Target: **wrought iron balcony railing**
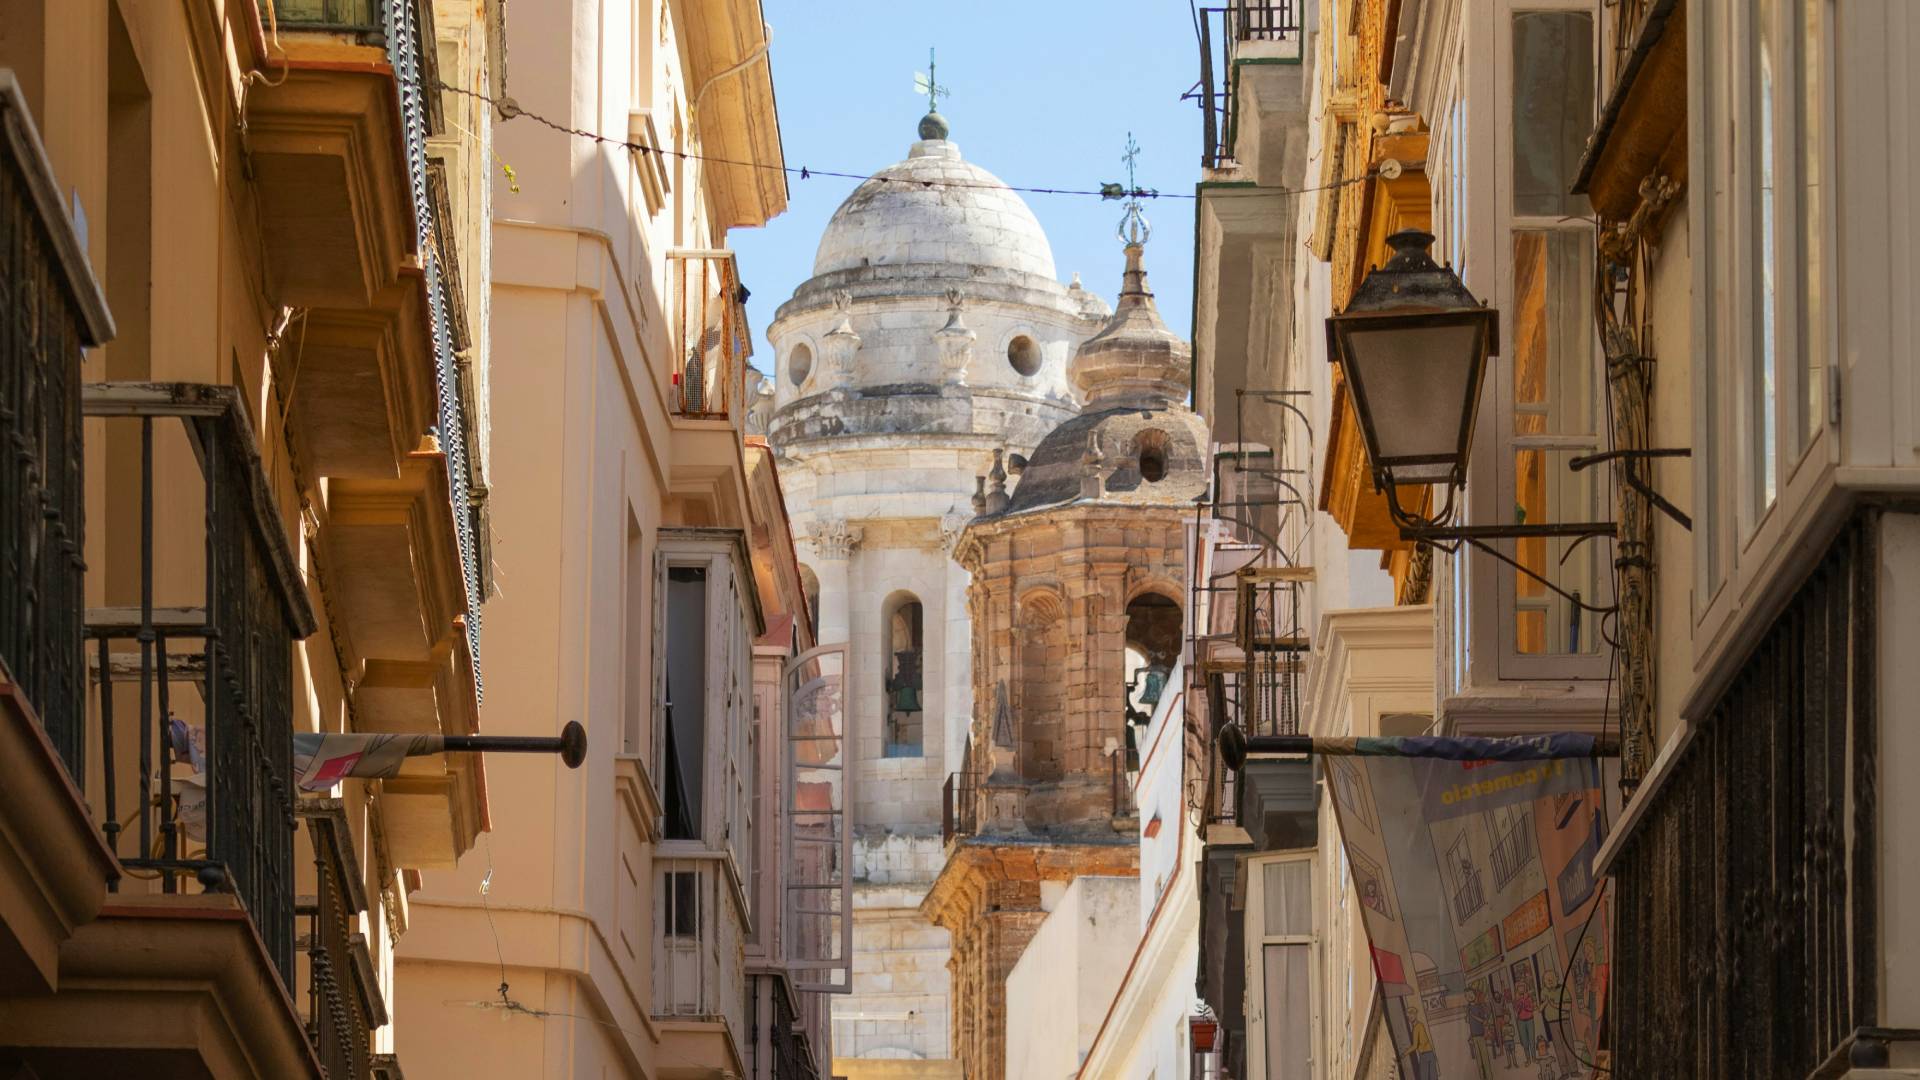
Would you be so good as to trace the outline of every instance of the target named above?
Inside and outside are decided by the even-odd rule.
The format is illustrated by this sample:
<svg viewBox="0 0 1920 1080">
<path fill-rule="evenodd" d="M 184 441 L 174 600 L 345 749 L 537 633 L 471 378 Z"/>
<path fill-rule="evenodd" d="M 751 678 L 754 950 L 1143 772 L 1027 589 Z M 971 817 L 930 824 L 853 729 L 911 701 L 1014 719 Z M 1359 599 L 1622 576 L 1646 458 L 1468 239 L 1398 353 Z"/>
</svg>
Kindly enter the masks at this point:
<svg viewBox="0 0 1920 1080">
<path fill-rule="evenodd" d="M 775 1080 L 818 1080 L 819 1075 L 813 1055 L 799 1029 L 799 1021 L 784 979 L 771 973 L 752 976 L 755 985 L 750 996 L 752 1043 L 756 1055 L 761 1047 L 759 1036 L 763 1026 L 767 1032 L 766 1051 L 770 1059 L 770 1070 L 762 1074 L 756 1067 L 755 1075 L 769 1075 Z"/>
<path fill-rule="evenodd" d="M 744 311 L 745 289 L 740 285 L 733 252 L 725 250 L 695 250 L 669 252 L 669 274 L 672 363 L 671 376 L 671 400 L 676 416 L 725 420 L 745 398 L 745 372 L 749 346 Z"/>
<path fill-rule="evenodd" d="M 1261 58 L 1288 54 L 1297 59 L 1302 37 L 1295 0 L 1262 3 L 1238 2 L 1226 6 L 1197 9 L 1197 28 L 1200 50 L 1200 77 L 1189 96 L 1198 99 L 1203 118 L 1203 168 L 1222 168 L 1232 163 L 1239 119 L 1235 98 L 1239 77 L 1238 61 L 1261 54 Z"/>
<path fill-rule="evenodd" d="M 307 824 L 314 862 L 316 892 L 298 899 L 295 912 L 305 923 L 299 943 L 306 958 L 307 990 L 304 1003 L 308 1036 L 330 1080 L 358 1080 L 374 1075 L 373 1031 L 387 1023 L 388 1015 L 364 934 L 358 928 L 358 917 L 369 908 L 364 881 L 355 855 L 347 818 L 338 799 L 307 799 L 298 804 L 298 814 Z"/>
<path fill-rule="evenodd" d="M 168 892 L 227 891 L 240 898 L 287 985 L 293 985 L 292 643 L 314 631 L 314 619 L 235 389 L 212 385 L 106 383 L 84 388 L 85 417 L 106 421 L 107 437 L 134 428 L 140 462 L 131 486 L 109 490 L 109 519 L 134 522 L 138 543 L 114 546 L 138 559 L 131 604 L 87 610 L 85 632 L 93 648 L 105 841 L 126 868 Z M 198 490 L 180 474 L 198 469 Z"/>
<path fill-rule="evenodd" d="M 957 838 L 975 835 L 978 830 L 978 807 L 977 803 L 979 778 L 971 768 L 963 768 L 961 772 L 951 773 L 943 785 L 942 822 L 943 843 L 951 843 Z"/>
<path fill-rule="evenodd" d="M 1875 512 L 1867 512 L 1844 530 L 1683 749 L 1613 861 L 1616 927 L 1607 944 L 1587 944 L 1571 960 L 1575 991 L 1611 972 L 1608 1007 L 1617 1076 L 1838 1076 L 1848 1063 L 1869 1065 L 1884 1032 L 1874 1032 L 1881 959 L 1876 947 L 1879 831 L 1885 824 L 1876 805 L 1878 731 L 1876 601 L 1879 556 Z"/>
<path fill-rule="evenodd" d="M 85 568 L 82 556 L 84 481 L 81 441 L 80 388 L 83 351 L 112 337 L 111 322 L 68 219 L 37 134 L 10 77 L 0 81 L 0 670 L 21 688 L 76 784 L 85 778 L 81 617 Z"/>
</svg>

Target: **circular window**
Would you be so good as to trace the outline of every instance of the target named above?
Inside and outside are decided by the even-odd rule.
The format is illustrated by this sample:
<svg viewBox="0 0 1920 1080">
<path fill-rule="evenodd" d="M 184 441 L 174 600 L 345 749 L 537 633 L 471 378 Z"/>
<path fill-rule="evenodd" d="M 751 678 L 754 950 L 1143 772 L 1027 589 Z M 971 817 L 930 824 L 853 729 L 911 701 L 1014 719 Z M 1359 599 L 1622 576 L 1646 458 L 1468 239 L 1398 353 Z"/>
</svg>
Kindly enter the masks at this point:
<svg viewBox="0 0 1920 1080">
<path fill-rule="evenodd" d="M 810 373 L 813 360 L 810 348 L 804 343 L 795 345 L 789 354 L 787 366 L 790 380 L 797 387 L 804 385 Z"/>
<path fill-rule="evenodd" d="M 1012 338 L 1007 347 L 1007 359 L 1011 366 L 1022 376 L 1031 377 L 1038 373 L 1042 364 L 1042 356 L 1040 346 L 1030 336 L 1022 334 Z"/>
</svg>

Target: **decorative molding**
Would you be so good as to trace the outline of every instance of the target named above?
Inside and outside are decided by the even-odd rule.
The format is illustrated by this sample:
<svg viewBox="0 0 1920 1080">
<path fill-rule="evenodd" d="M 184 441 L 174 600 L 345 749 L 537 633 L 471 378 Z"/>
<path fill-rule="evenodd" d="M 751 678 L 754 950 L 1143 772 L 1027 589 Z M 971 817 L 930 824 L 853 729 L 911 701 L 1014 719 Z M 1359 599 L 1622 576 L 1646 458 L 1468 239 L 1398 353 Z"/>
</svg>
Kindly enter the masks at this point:
<svg viewBox="0 0 1920 1080">
<path fill-rule="evenodd" d="M 844 518 L 818 519 L 809 529 L 806 540 L 820 559 L 846 560 L 859 545 L 862 531 L 858 525 L 850 523 Z"/>
</svg>

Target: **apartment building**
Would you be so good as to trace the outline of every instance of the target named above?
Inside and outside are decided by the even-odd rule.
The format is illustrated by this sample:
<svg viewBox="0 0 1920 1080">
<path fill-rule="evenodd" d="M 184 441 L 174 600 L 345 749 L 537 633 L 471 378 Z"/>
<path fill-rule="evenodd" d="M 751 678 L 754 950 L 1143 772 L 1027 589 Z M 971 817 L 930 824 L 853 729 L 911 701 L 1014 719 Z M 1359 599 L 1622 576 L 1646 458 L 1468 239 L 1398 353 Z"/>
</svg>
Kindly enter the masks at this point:
<svg viewBox="0 0 1920 1080">
<path fill-rule="evenodd" d="M 1901 246 L 1910 231 L 1884 166 L 1906 152 L 1913 93 L 1887 66 L 1914 21 L 1904 4 L 1710 0 L 1359 3 L 1228 8 L 1227 51 L 1265 48 L 1259 28 L 1280 25 L 1302 59 L 1305 111 L 1249 109 L 1251 75 L 1222 82 L 1239 144 L 1305 121 L 1304 167 L 1252 184 L 1299 190 L 1295 298 L 1304 298 L 1278 380 L 1247 385 L 1298 396 L 1319 517 L 1311 620 L 1294 721 L 1278 725 L 1224 692 L 1212 728 L 1332 737 L 1431 733 L 1510 736 L 1572 731 L 1619 738 L 1619 760 L 1593 841 L 1569 867 L 1612 905 L 1577 941 L 1552 940 L 1530 955 L 1548 986 L 1574 979 L 1607 1000 L 1607 1031 L 1538 1053 L 1519 1046 L 1500 1056 L 1509 1068 L 1646 1076 L 1903 1075 L 1913 1064 L 1900 911 L 1913 889 L 1889 839 L 1914 815 L 1892 782 L 1907 748 L 1885 711 L 1904 691 L 1913 555 L 1910 542 L 1914 358 L 1894 298 L 1913 292 Z M 1418 1038 L 1390 1024 L 1361 931 L 1362 911 L 1381 902 L 1341 844 L 1328 797 L 1336 767 L 1257 752 L 1240 771 L 1214 765 L 1201 991 L 1239 1041 L 1226 1063 L 1233 1075 L 1368 1076 L 1420 1069 Z M 1396 485 L 1366 451 L 1373 421 L 1327 350 L 1326 323 L 1392 255 L 1387 238 L 1408 228 L 1429 234 L 1431 257 L 1499 315 L 1454 483 Z M 1413 974 L 1425 1012 L 1473 1012 L 1477 954 L 1465 949 Z M 1313 917 L 1293 927 L 1254 926 L 1254 881 L 1307 892 Z M 1273 982 L 1274 946 L 1298 944 L 1313 961 L 1308 983 Z M 1282 774 L 1294 782 L 1289 817 L 1258 801 Z M 1222 182 L 1263 166 L 1229 143 Z M 1261 432 L 1256 450 L 1278 453 L 1285 433 Z M 1486 899 L 1464 879 L 1452 906 Z"/>
<path fill-rule="evenodd" d="M 485 140 L 451 143 L 434 85 L 488 86 L 496 71 L 497 6 L 392 1 L 165 4 L 12 0 L 0 9 L 0 352 L 0 419 L 8 445 L 0 542 L 0 718 L 9 778 L 0 791 L 0 1070 L 26 1076 L 399 1077 L 393 955 L 411 922 L 407 896 L 422 872 L 453 866 L 488 825 L 492 805 L 478 754 L 421 754 L 381 780 L 296 770 L 296 740 L 333 734 L 471 738 L 479 729 L 479 601 L 487 593 L 484 418 L 472 405 L 485 363 L 484 324 L 460 298 L 487 287 L 479 240 L 487 195 L 446 179 L 473 170 Z"/>
<path fill-rule="evenodd" d="M 400 1006 L 422 1019 L 401 1040 L 419 1075 L 816 1077 L 827 1073 L 824 997 L 848 965 L 842 874 L 848 861 L 838 743 L 842 652 L 818 647 L 772 457 L 747 435 L 749 342 L 741 270 L 727 244 L 730 229 L 760 226 L 786 208 L 786 189 L 765 26 L 757 0 L 596 2 L 517 3 L 506 30 L 507 76 L 474 110 L 493 113 L 489 412 L 494 596 L 485 607 L 490 662 L 484 718 L 492 733 L 535 734 L 578 719 L 596 749 L 578 774 L 540 757 L 490 760 L 489 791 L 518 805 L 456 870 L 429 873 L 409 900 L 415 926 L 397 957 Z M 534 119 L 612 139 L 600 143 Z"/>
</svg>

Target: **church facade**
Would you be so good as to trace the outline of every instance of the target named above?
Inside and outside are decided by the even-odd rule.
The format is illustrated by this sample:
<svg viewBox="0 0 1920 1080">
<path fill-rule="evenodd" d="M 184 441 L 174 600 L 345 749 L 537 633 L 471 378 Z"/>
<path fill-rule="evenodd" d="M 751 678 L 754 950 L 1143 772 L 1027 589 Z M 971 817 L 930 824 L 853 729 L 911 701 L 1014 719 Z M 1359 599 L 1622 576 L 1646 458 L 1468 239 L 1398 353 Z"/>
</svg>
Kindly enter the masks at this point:
<svg viewBox="0 0 1920 1080">
<path fill-rule="evenodd" d="M 835 1001 L 835 1074 L 847 1076 L 961 1075 L 954 1055 L 949 933 L 922 913 L 922 903 L 946 860 L 942 820 L 951 818 L 950 778 L 961 773 L 977 704 L 968 572 L 953 558 L 981 479 L 1009 454 L 1026 454 L 1080 408 L 1068 373 L 1078 347 L 1107 322 L 1107 305 L 1087 290 L 1058 282 L 1047 236 L 1025 203 L 994 176 L 963 158 L 943 119 L 930 112 L 906 158 L 863 182 L 837 210 L 821 239 L 812 276 L 782 305 L 766 334 L 774 356 L 767 436 L 777 455 L 821 640 L 847 640 L 848 798 L 853 836 L 853 988 Z"/>
</svg>

